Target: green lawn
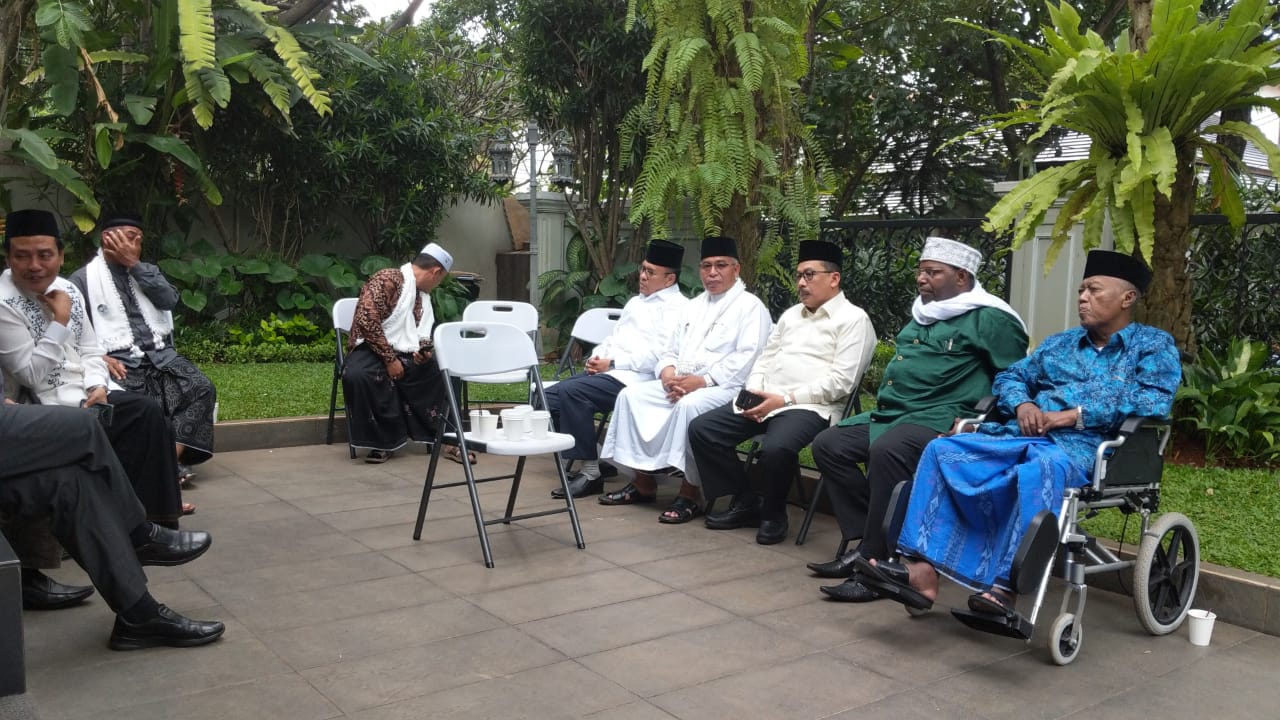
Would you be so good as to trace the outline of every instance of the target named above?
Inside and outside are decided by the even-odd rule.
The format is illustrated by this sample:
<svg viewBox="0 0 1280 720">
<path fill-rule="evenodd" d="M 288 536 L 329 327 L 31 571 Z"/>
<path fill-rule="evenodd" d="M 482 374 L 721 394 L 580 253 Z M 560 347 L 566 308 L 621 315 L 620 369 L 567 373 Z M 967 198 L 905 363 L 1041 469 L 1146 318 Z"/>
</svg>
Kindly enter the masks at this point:
<svg viewBox="0 0 1280 720">
<path fill-rule="evenodd" d="M 1280 472 L 1261 470 L 1233 470 L 1172 465 L 1166 467 L 1163 484 L 1161 510 L 1183 512 L 1193 521 L 1199 533 L 1203 558 L 1211 562 L 1280 578 L 1280 532 L 1276 526 L 1280 513 Z M 274 363 L 239 365 L 212 364 L 203 368 L 219 389 L 219 420 L 233 420 L 318 415 L 327 414 L 332 368 L 330 363 Z M 1087 522 L 1088 529 L 1100 536 L 1119 540 L 1124 517 L 1117 511 L 1108 511 Z M 485 402 L 521 397 L 523 386 L 473 385 L 469 391 L 473 400 Z M 1127 546 L 1137 542 L 1137 517 L 1131 517 L 1124 541 Z M 543 377 L 550 377 L 554 367 L 544 366 Z"/>
</svg>

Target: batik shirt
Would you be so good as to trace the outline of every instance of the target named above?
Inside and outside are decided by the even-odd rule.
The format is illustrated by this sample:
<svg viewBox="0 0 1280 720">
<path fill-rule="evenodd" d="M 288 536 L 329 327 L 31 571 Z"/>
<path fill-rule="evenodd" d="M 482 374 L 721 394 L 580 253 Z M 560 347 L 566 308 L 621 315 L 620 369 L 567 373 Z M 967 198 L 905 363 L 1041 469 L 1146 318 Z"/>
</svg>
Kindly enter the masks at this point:
<svg viewBox="0 0 1280 720">
<path fill-rule="evenodd" d="M 1021 435 L 1016 419 L 1016 407 L 1030 401 L 1045 413 L 1082 408 L 1084 431 L 1070 427 L 1051 430 L 1048 435 L 1086 474 L 1091 474 L 1097 445 L 1118 429 L 1127 416 L 1168 418 L 1181 377 L 1180 354 L 1171 336 L 1162 330 L 1134 322 L 1112 335 L 1105 347 L 1095 348 L 1083 326 L 1050 336 L 1029 356 L 997 375 L 993 385 L 1001 411 L 1013 419 L 1003 424 L 986 422 L 979 431 L 999 435 Z"/>
<path fill-rule="evenodd" d="M 358 340 L 367 345 L 386 365 L 399 357 L 385 337 L 383 323 L 392 313 L 404 288 L 404 278 L 399 268 L 388 268 L 376 272 L 371 276 L 362 289 L 358 300 L 348 341 L 349 350 L 354 350 Z M 420 295 L 415 298 L 414 312 L 415 321 L 422 320 L 423 304 Z M 430 342 L 424 339 L 421 343 L 422 348 L 430 347 Z"/>
</svg>

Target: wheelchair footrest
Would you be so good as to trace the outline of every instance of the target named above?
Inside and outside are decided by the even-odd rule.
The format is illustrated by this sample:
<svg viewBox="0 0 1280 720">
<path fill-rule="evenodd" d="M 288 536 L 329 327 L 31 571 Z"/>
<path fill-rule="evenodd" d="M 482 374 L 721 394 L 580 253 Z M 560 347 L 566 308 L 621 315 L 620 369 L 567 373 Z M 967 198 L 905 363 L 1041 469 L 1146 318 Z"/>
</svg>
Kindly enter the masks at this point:
<svg viewBox="0 0 1280 720">
<path fill-rule="evenodd" d="M 961 608 L 953 608 L 951 612 L 955 618 L 970 628 L 992 634 L 1024 640 L 1030 639 L 1035 626 L 1020 613 L 1015 613 L 1011 616 L 1003 616 L 986 613 L 980 613 Z"/>
</svg>

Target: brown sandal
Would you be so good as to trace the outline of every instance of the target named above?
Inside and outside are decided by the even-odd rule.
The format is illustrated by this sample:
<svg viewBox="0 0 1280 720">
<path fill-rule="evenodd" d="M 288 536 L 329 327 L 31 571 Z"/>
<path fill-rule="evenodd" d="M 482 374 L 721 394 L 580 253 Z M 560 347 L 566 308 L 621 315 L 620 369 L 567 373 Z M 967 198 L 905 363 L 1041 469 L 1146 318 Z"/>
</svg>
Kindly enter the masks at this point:
<svg viewBox="0 0 1280 720">
<path fill-rule="evenodd" d="M 458 447 L 450 445 L 445 448 L 443 454 L 448 459 L 459 464 L 463 464 L 462 454 Z M 471 464 L 474 464 L 478 461 L 474 452 L 468 451 L 468 459 Z"/>
</svg>

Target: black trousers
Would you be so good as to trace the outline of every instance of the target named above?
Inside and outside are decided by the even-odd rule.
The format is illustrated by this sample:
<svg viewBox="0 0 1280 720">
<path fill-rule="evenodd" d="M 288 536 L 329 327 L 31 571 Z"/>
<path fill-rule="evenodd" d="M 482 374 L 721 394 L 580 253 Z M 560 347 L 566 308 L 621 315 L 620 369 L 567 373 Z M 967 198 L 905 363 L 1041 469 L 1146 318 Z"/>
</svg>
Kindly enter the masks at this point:
<svg viewBox="0 0 1280 720">
<path fill-rule="evenodd" d="M 723 495 L 742 495 L 750 491 L 746 470 L 736 451 L 738 444 L 759 434 L 764 434 L 758 461 L 759 474 L 763 482 L 762 518 L 770 520 L 786 519 L 786 500 L 798 468 L 798 453 L 829 425 L 828 420 L 809 410 L 794 409 L 779 413 L 760 423 L 733 412 L 733 404 L 727 404 L 698 416 L 691 422 L 688 433 L 689 444 L 701 478 L 704 497 L 708 502 Z"/>
<path fill-rule="evenodd" d="M 434 426 L 445 404 L 445 392 L 442 373 L 434 357 L 422 364 L 407 364 L 402 379 L 393 381 L 387 373 L 383 361 L 367 346 L 360 345 L 348 354 L 344 365 L 342 379 L 350 441 L 356 447 L 387 451 L 398 450 L 409 441 L 428 442 L 435 438 Z"/>
<path fill-rule="evenodd" d="M 596 413 L 608 413 L 612 410 L 618 396 L 625 386 L 622 382 L 606 374 L 588 374 L 582 371 L 545 389 L 547 404 L 558 432 L 572 435 L 576 441 L 574 447 L 561 453 L 564 459 L 581 460 L 594 460 L 598 458 L 597 433 L 594 417 Z"/>
<path fill-rule="evenodd" d="M 924 447 L 940 435 L 937 431 L 923 426 L 903 423 L 888 429 L 878 436 L 874 443 L 870 443 L 870 425 L 836 426 L 822 432 L 813 442 L 812 449 L 815 461 L 824 478 L 824 486 L 844 538 L 861 538 L 860 550 L 865 558 L 886 559 L 896 543 L 896 538 L 885 538 L 882 526 L 893 490 L 898 482 L 912 479 Z M 865 462 L 866 473 L 858 466 Z"/>
<path fill-rule="evenodd" d="M 0 509 L 23 518 L 49 515 L 53 534 L 87 573 L 111 609 L 119 613 L 136 603 L 146 591 L 146 576 L 137 561 L 129 532 L 146 522 L 146 514 L 95 415 L 82 409 L 56 406 L 0 405 L 0 444 L 4 449 L 4 461 L 0 465 Z M 173 456 L 173 446 L 168 446 L 166 455 Z"/>
<path fill-rule="evenodd" d="M 143 394 L 126 391 L 116 391 L 108 393 L 108 400 L 114 407 L 112 424 L 105 431 L 114 451 L 149 519 L 173 527 L 181 516 L 181 490 L 178 480 L 177 461 L 173 431 L 158 401 Z M 92 415 L 89 411 L 73 408 L 86 415 Z"/>
</svg>

